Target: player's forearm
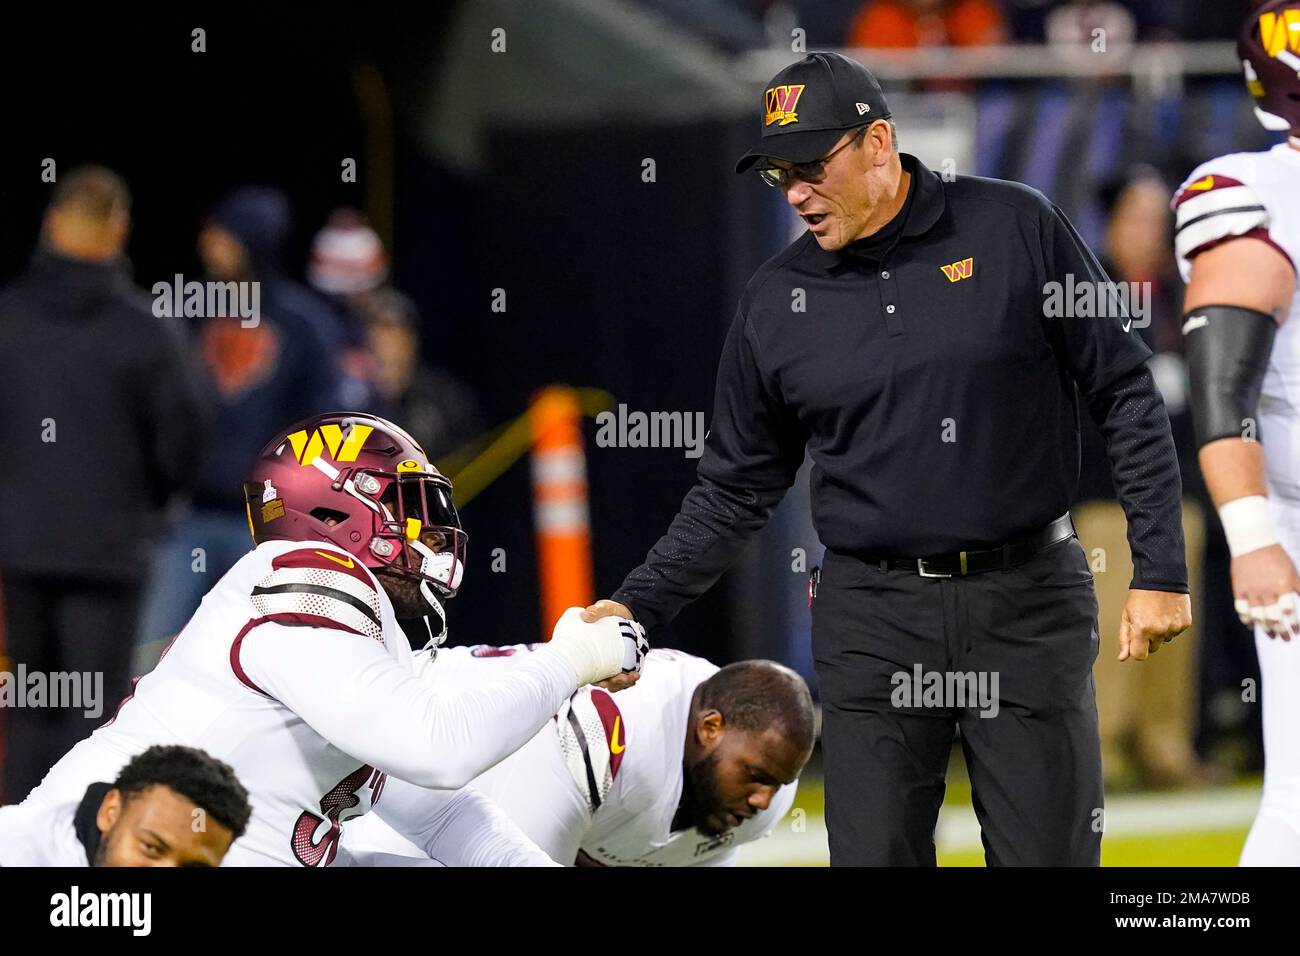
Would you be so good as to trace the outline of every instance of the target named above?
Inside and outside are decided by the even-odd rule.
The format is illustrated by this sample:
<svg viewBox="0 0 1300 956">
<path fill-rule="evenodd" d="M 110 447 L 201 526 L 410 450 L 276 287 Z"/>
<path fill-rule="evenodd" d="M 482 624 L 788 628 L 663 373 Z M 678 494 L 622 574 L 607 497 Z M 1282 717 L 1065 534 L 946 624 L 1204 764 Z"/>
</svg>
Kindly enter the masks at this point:
<svg viewBox="0 0 1300 956">
<path fill-rule="evenodd" d="M 748 539 L 765 524 L 771 512 L 784 495 L 786 489 L 753 491 L 733 489 L 702 478 L 685 497 L 681 509 L 665 534 L 651 549 L 644 563 L 629 574 L 612 598 L 628 606 L 642 625 L 649 629 L 670 622 L 685 605 L 696 599 L 712 586 L 731 564 Z"/>
<path fill-rule="evenodd" d="M 411 735 L 411 747 L 395 747 L 393 774 L 422 786 L 457 790 L 522 746 L 552 717 L 564 701 L 578 688 L 572 668 L 549 648 L 543 648 L 508 673 L 487 684 L 438 694 L 425 688 L 423 699 L 413 704 L 416 722 L 410 725 L 403 714 L 396 717 L 395 726 L 407 725 L 406 733 Z"/>
<path fill-rule="evenodd" d="M 1128 538 L 1134 566 L 1133 588 L 1188 593 L 1187 574 L 1181 519 L 1181 477 L 1168 417 L 1150 371 L 1143 365 L 1093 400 L 1089 408 L 1106 441 L 1114 485 L 1128 522 Z"/>
<path fill-rule="evenodd" d="M 1220 517 L 1233 558 L 1276 544 L 1278 540 L 1268 506 L 1263 450 L 1259 443 L 1238 438 L 1225 438 L 1207 443 L 1201 448 L 1198 457 L 1208 490 Z"/>
<path fill-rule="evenodd" d="M 1208 443 L 1199 450 L 1198 459 L 1207 487 L 1216 508 L 1243 497 L 1267 494 L 1263 451 L 1260 443 L 1237 438 L 1225 438 Z"/>
<path fill-rule="evenodd" d="M 1288 258 L 1266 243 L 1251 238 L 1235 239 L 1202 252 L 1194 258 L 1186 294 L 1184 334 L 1199 461 L 1234 557 L 1277 543 L 1266 499 L 1264 452 L 1259 442 L 1258 407 L 1277 330 L 1276 323 L 1288 313 L 1294 289 L 1294 274 Z"/>
<path fill-rule="evenodd" d="M 458 789 L 524 744 L 578 687 L 572 667 L 550 648 L 543 648 L 494 681 L 441 694 L 390 658 L 379 644 L 341 631 L 267 624 L 251 632 L 241 652 L 243 667 L 260 688 L 286 705 L 336 747 L 393 776 L 429 788 Z"/>
</svg>

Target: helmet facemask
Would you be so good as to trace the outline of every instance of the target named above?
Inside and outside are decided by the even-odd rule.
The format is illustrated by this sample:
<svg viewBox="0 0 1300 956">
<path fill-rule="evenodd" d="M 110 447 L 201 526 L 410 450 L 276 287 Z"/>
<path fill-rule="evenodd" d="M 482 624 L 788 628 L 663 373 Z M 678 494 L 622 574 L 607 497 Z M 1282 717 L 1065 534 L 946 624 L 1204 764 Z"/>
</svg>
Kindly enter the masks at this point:
<svg viewBox="0 0 1300 956">
<path fill-rule="evenodd" d="M 445 638 L 445 612 L 441 603 L 455 596 L 463 579 L 468 536 L 462 529 L 453 501 L 451 483 L 430 466 L 410 460 L 399 463 L 397 472 L 360 470 L 349 476 L 352 491 L 374 511 L 374 531 L 367 549 L 387 570 L 418 583 L 421 596 L 438 620 L 431 623 L 435 645 Z"/>
</svg>

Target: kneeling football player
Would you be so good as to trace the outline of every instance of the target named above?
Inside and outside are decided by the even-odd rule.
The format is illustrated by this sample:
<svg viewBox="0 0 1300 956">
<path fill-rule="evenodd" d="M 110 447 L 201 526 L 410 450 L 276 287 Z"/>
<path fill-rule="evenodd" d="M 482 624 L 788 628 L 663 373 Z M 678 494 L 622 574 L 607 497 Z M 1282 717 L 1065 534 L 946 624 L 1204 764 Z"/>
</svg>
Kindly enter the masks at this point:
<svg viewBox="0 0 1300 956">
<path fill-rule="evenodd" d="M 488 797 L 552 858 L 567 864 L 625 866 L 735 865 L 739 846 L 767 835 L 788 812 L 814 742 L 814 712 L 808 688 L 799 674 L 774 662 L 752 659 L 723 667 L 679 651 L 655 649 L 647 655 L 638 684 L 613 696 L 596 687 L 579 688 L 529 743 L 474 780 L 471 787 Z M 541 645 L 454 647 L 420 662 L 420 677 L 436 688 L 482 685 L 526 661 Z M 420 856 L 420 849 L 371 815 L 348 830 L 343 843 L 356 863 L 392 864 L 394 855 Z M 392 780 L 393 798 L 410 807 L 420 804 L 420 789 Z"/>
</svg>

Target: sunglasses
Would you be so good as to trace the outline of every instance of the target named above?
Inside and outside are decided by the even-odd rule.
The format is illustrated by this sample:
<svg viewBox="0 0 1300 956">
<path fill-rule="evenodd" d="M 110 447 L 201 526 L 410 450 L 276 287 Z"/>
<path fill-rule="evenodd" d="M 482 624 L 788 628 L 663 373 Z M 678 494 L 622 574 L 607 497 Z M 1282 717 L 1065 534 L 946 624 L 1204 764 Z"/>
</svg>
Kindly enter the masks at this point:
<svg viewBox="0 0 1300 956">
<path fill-rule="evenodd" d="M 786 168 L 769 165 L 757 168 L 758 175 L 767 185 L 780 188 L 788 185 L 796 178 L 810 184 L 818 184 L 824 181 L 826 174 L 826 165 L 835 155 L 849 146 L 859 142 L 863 139 L 867 126 L 859 127 L 854 136 L 818 160 L 803 164 L 799 164 Z"/>
</svg>

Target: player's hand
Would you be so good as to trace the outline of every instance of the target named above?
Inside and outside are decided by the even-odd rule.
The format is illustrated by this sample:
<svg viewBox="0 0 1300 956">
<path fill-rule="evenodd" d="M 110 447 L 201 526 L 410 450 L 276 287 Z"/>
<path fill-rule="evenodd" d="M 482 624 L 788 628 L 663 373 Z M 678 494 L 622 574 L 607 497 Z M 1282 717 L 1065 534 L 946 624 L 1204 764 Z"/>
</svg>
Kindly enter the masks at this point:
<svg viewBox="0 0 1300 956">
<path fill-rule="evenodd" d="M 579 686 L 606 679 L 638 674 L 649 648 L 644 629 L 638 623 L 615 616 L 609 616 L 593 622 L 583 621 L 581 608 L 571 607 L 565 611 L 554 627 L 550 643 L 574 668 Z"/>
<path fill-rule="evenodd" d="M 589 606 L 581 613 L 582 620 L 590 623 L 609 616 L 615 616 L 634 621 L 633 613 L 624 605 L 613 600 L 603 599 Z M 597 682 L 596 686 L 613 693 L 629 688 L 639 680 L 640 676 L 639 672 L 621 674 L 603 681 Z"/>
<path fill-rule="evenodd" d="M 1281 545 L 1275 544 L 1239 555 L 1231 561 L 1231 569 L 1235 608 L 1240 619 L 1253 630 L 1256 624 L 1261 625 L 1268 636 L 1289 640 L 1293 636 L 1300 636 L 1300 601 L 1296 598 L 1300 587 L 1300 574 Z"/>
<path fill-rule="evenodd" d="M 1131 589 L 1123 610 L 1119 637 L 1121 646 L 1118 661 L 1124 661 L 1132 658 L 1140 661 L 1157 652 L 1160 646 L 1188 628 L 1192 624 L 1190 598 L 1188 594 L 1138 589 Z"/>
</svg>

